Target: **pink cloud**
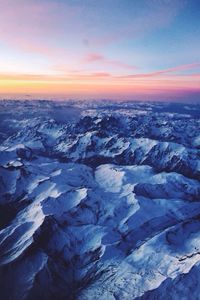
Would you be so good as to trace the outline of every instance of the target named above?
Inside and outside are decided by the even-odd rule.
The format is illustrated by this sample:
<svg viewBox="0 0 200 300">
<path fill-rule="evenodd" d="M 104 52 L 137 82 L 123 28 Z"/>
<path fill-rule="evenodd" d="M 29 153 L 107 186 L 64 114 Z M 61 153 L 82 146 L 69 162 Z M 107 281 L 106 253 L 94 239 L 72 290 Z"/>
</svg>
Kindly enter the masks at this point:
<svg viewBox="0 0 200 300">
<path fill-rule="evenodd" d="M 83 60 L 83 62 L 88 63 L 104 63 L 106 65 L 122 69 L 131 70 L 135 69 L 136 67 L 129 64 L 124 63 L 120 61 L 115 60 L 111 60 L 102 55 L 98 53 L 89 53 Z"/>
<path fill-rule="evenodd" d="M 200 68 L 200 63 L 191 63 L 193 64 L 188 64 L 182 65 L 175 67 L 170 68 L 158 71 L 148 73 L 134 74 L 123 76 L 120 77 L 122 78 L 137 78 L 156 77 L 160 75 L 164 75 L 166 74 L 178 72 L 183 71 L 189 70 L 197 68 Z"/>
<path fill-rule="evenodd" d="M 95 53 L 91 53 L 87 55 L 84 59 L 85 62 L 91 63 L 100 61 L 104 61 L 105 59 L 101 54 Z"/>
<path fill-rule="evenodd" d="M 98 78 L 103 77 L 101 78 L 106 77 L 111 77 L 111 74 L 104 72 L 96 72 L 91 74 L 93 75 L 91 76 L 96 77 L 100 77 Z"/>
</svg>

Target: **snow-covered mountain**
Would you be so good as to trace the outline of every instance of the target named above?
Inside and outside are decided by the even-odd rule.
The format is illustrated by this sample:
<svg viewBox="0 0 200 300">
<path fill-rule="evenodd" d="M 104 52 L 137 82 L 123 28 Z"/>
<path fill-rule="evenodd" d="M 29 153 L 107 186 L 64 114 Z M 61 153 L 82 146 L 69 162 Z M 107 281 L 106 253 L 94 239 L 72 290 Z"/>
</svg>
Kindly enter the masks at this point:
<svg viewBox="0 0 200 300">
<path fill-rule="evenodd" d="M 200 299 L 200 159 L 200 105 L 194 105 L 126 102 L 83 102 L 19 101 L 1 101 L 0 141 L 0 283 L 1 299 L 20 300 L 77 299 L 81 300 L 148 299 Z"/>
</svg>

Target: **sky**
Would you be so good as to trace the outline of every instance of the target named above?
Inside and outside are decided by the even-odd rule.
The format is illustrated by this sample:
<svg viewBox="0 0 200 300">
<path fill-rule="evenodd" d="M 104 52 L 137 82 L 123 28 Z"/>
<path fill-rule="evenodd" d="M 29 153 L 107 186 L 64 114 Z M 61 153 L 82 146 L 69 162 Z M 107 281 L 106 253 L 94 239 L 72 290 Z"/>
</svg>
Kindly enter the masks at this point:
<svg viewBox="0 0 200 300">
<path fill-rule="evenodd" d="M 167 100 L 200 101 L 200 0 L 195 0 L 0 0 L 0 97 L 61 98 L 96 99 L 103 98 L 107 99 L 144 100 Z"/>
</svg>

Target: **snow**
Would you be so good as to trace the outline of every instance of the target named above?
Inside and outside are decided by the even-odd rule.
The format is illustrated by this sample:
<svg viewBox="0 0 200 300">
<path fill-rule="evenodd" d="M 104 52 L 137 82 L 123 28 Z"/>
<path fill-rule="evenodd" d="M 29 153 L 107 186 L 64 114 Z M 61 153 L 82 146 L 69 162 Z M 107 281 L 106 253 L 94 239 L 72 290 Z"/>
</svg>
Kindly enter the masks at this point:
<svg viewBox="0 0 200 300">
<path fill-rule="evenodd" d="M 124 174 L 124 172 L 119 170 L 113 166 L 107 165 L 103 166 L 98 167 L 95 173 L 95 178 L 100 187 L 101 187 L 107 191 L 110 192 L 120 192 L 122 185 Z"/>
</svg>

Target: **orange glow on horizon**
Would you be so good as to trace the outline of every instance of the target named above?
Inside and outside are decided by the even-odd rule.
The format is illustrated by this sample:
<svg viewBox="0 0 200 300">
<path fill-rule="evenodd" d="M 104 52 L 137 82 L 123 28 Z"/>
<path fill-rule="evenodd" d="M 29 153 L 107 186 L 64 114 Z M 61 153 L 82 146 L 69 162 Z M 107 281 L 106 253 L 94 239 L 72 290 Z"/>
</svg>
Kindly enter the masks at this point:
<svg viewBox="0 0 200 300">
<path fill-rule="evenodd" d="M 48 94 L 72 96 L 72 95 L 86 97 L 88 96 L 99 97 L 106 95 L 114 97 L 122 97 L 127 95 L 131 96 L 146 95 L 150 95 L 173 94 L 178 95 L 179 93 L 183 94 L 184 92 L 191 93 L 200 92 L 200 74 L 192 75 L 169 75 L 155 74 L 155 76 L 140 75 L 128 76 L 115 76 L 105 73 L 96 73 L 94 74 L 78 74 L 54 76 L 46 75 L 35 75 L 13 74 L 0 74 L 0 94 Z"/>
</svg>

